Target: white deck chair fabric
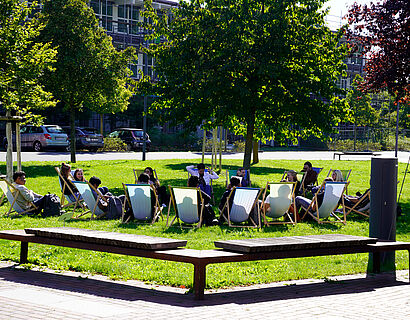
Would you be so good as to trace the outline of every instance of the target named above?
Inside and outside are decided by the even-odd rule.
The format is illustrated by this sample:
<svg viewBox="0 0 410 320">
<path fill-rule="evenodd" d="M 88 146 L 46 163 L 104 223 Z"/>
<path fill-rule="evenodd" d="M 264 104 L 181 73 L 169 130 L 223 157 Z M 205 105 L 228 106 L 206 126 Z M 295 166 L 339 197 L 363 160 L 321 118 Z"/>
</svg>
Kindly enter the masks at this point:
<svg viewBox="0 0 410 320">
<path fill-rule="evenodd" d="M 275 183 L 273 184 L 269 184 L 270 189 L 270 193 L 268 199 L 270 206 L 270 210 L 265 211 L 266 216 L 273 218 L 277 218 L 281 217 L 285 214 L 292 202 L 292 195 L 293 191 L 294 183 Z"/>
<path fill-rule="evenodd" d="M 260 193 L 260 189 L 250 188 L 236 188 L 232 204 L 232 206 L 229 211 L 229 217 L 230 221 L 237 223 L 243 222 L 248 219 L 256 200 Z"/>
<path fill-rule="evenodd" d="M 14 201 L 14 197 L 11 190 L 10 190 L 9 186 L 6 181 L 2 180 L 0 180 L 0 187 L 2 191 L 6 196 L 8 201 L 10 204 L 11 206 L 13 203 L 12 209 L 16 211 L 17 213 L 21 213 L 25 211 L 25 210 L 20 207 L 17 202 Z"/>
<path fill-rule="evenodd" d="M 96 199 L 93 194 L 91 188 L 88 184 L 87 182 L 73 181 L 72 182 L 76 187 L 87 206 L 92 212 L 94 214 L 98 216 L 104 214 L 104 212 L 99 208 L 97 204 Z"/>
<path fill-rule="evenodd" d="M 319 218 L 326 218 L 330 216 L 332 212 L 336 209 L 344 191 L 346 183 L 344 182 L 326 182 L 323 200 L 318 210 L 319 212 Z"/>
<path fill-rule="evenodd" d="M 151 220 L 152 218 L 151 214 L 152 210 L 151 199 L 151 189 L 150 185 L 134 184 L 125 184 L 128 194 L 132 209 L 133 213 L 135 219 L 140 220 Z"/>
<path fill-rule="evenodd" d="M 198 214 L 198 188 L 175 188 L 174 186 L 173 191 L 174 197 L 179 219 L 185 223 L 192 224 L 197 223 L 201 220 Z"/>
</svg>

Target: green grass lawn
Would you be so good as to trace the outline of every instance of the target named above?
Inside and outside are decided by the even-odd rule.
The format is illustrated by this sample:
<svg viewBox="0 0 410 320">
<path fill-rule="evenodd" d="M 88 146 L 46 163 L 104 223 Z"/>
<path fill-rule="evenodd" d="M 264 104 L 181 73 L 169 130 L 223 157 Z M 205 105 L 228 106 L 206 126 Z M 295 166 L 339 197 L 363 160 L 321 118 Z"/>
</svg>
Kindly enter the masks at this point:
<svg viewBox="0 0 410 320">
<path fill-rule="evenodd" d="M 58 270 L 71 270 L 103 274 L 115 279 L 136 279 L 154 283 L 185 287 L 192 287 L 192 266 L 185 264 L 58 247 L 30 244 L 28 268 L 32 265 L 42 266 Z M 368 220 L 357 216 L 349 216 L 347 225 L 335 224 L 319 225 L 313 222 L 305 222 L 295 225 L 273 226 L 259 230 L 244 228 L 229 228 L 225 226 L 204 227 L 199 229 L 166 228 L 164 221 L 152 225 L 122 224 L 118 221 L 100 220 L 76 220 L 67 222 L 65 226 L 139 234 L 189 240 L 186 247 L 194 249 L 214 249 L 213 241 L 218 240 L 337 233 L 364 236 L 368 236 L 369 229 Z M 207 267 L 207 287 L 212 288 L 306 278 L 323 278 L 334 275 L 360 273 L 366 271 L 368 254 L 354 254 L 349 255 L 249 262 L 213 265 Z M 134 183 L 133 169 L 150 166 L 156 169 L 162 185 L 185 186 L 187 178 L 186 166 L 190 164 L 189 160 L 134 161 L 124 160 L 115 161 L 95 161 L 79 162 L 72 166 L 83 168 L 86 177 L 97 175 L 111 192 L 118 195 L 123 193 L 121 183 Z M 24 162 L 23 169 L 27 175 L 27 187 L 41 194 L 48 192 L 60 194 L 56 173 L 53 167 L 60 164 L 55 162 Z M 329 169 L 353 169 L 350 179 L 349 194 L 365 190 L 369 187 L 370 173 L 370 161 L 314 161 L 313 166 L 325 167 L 318 180 L 323 181 Z M 265 187 L 267 181 L 279 181 L 285 169 L 302 169 L 304 160 L 265 160 L 251 167 L 252 186 Z M 20 229 L 28 227 L 47 227 L 64 226 L 57 218 L 24 217 L 12 219 L 5 217 L 0 217 L 0 229 Z M 404 213 L 397 221 L 397 240 L 410 242 L 410 184 L 406 184 L 403 189 L 401 202 Z M 20 243 L 1 240 L 0 260 L 18 261 Z M 396 264 L 398 269 L 407 269 L 409 258 L 407 252 L 400 251 L 396 255 Z M 221 178 L 214 183 L 215 198 L 217 203 L 225 187 L 225 176 L 221 174 Z M 241 166 L 241 160 L 225 160 L 223 168 Z M 399 164 L 399 180 L 402 180 L 406 164 Z M 8 210 L 9 204 L 5 203 L 0 210 L 2 214 Z M 0 172 L 6 172 L 5 163 L 0 163 Z"/>
</svg>

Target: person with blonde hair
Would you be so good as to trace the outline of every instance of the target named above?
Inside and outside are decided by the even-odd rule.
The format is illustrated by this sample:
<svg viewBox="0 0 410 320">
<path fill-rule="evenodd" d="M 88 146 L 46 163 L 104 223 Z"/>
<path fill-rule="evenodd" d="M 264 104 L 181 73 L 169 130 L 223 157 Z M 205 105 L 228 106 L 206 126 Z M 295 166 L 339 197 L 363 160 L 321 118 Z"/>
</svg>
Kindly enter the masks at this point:
<svg viewBox="0 0 410 320">
<path fill-rule="evenodd" d="M 334 182 L 344 182 L 344 180 L 342 172 L 339 170 L 334 170 L 332 174 L 332 178 Z"/>
</svg>

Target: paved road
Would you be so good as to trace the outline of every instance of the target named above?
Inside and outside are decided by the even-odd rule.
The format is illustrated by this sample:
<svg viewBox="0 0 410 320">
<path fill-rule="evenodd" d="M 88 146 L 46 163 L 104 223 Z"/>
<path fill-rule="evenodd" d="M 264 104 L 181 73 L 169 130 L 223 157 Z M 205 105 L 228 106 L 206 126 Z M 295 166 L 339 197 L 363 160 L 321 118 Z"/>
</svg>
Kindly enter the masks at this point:
<svg viewBox="0 0 410 320">
<path fill-rule="evenodd" d="M 261 160 L 296 159 L 297 160 L 333 160 L 333 152 L 329 151 L 275 151 L 273 152 L 261 152 L 259 156 Z M 115 152 L 95 153 L 81 152 L 77 154 L 77 161 L 102 160 L 142 160 L 142 152 Z M 70 160 L 70 155 L 66 152 L 22 152 L 22 161 L 56 161 L 61 162 Z M 201 159 L 201 152 L 149 152 L 146 156 L 146 160 L 177 159 Z M 223 159 L 243 159 L 243 153 L 227 153 L 223 155 Z M 344 156 L 341 160 L 370 160 L 371 156 Z M 410 156 L 410 152 L 399 152 L 398 157 L 400 162 L 407 162 Z M 381 152 L 383 157 L 394 157 L 394 152 Z M 5 162 L 6 156 L 6 152 L 0 152 L 0 160 Z M 207 153 L 205 158 L 210 159 L 211 155 Z M 14 152 L 13 159 L 16 159 L 16 155 Z"/>
<path fill-rule="evenodd" d="M 60 319 L 64 320 L 79 319 L 85 320 L 90 319 L 162 319 L 167 320 L 178 319 L 236 319 L 357 319 L 382 320 L 386 319 L 405 320 L 410 319 L 410 288 L 408 271 L 399 271 L 395 278 L 388 274 L 366 277 L 365 275 L 341 276 L 330 278 L 326 280 L 300 280 L 206 292 L 206 299 L 202 301 L 195 301 L 192 294 L 184 294 L 186 289 L 147 285 L 137 281 L 113 281 L 101 276 L 94 276 L 71 272 L 56 273 L 50 270 L 26 270 L 18 268 L 7 262 L 0 262 L 0 319 Z"/>
</svg>

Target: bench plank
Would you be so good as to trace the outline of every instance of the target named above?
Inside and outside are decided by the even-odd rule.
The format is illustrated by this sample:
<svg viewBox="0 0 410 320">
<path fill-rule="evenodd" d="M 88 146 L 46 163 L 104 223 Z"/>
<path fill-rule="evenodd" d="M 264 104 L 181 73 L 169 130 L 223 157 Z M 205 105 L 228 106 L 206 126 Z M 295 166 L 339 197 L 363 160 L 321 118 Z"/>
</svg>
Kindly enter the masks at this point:
<svg viewBox="0 0 410 320">
<path fill-rule="evenodd" d="M 186 240 L 179 240 L 157 237 L 153 237 L 142 235 L 129 234 L 123 233 L 94 230 L 64 227 L 65 228 L 29 228 L 25 229 L 25 233 L 35 235 L 39 237 L 52 238 L 56 239 L 77 241 L 96 244 L 100 244 L 123 247 L 126 248 L 132 248 L 148 250 L 158 250 L 173 249 L 186 246 L 187 242 Z"/>
<path fill-rule="evenodd" d="M 329 248 L 360 246 L 372 243 L 376 243 L 377 239 L 365 237 L 337 234 L 327 234 L 325 235 L 293 236 L 291 237 L 265 238 L 259 238 L 238 240 L 216 241 L 214 243 L 216 247 L 231 251 L 247 253 L 263 252 L 306 249 Z"/>
</svg>

